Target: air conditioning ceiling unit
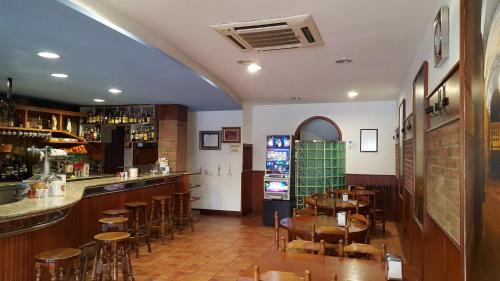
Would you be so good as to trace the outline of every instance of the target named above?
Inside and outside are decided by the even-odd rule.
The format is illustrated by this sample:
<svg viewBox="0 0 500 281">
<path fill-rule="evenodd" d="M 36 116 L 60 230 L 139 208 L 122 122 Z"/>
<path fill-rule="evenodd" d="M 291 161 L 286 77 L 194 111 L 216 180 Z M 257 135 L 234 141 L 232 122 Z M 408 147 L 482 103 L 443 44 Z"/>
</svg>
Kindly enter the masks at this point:
<svg viewBox="0 0 500 281">
<path fill-rule="evenodd" d="M 301 15 L 289 17 L 247 22 L 212 25 L 211 27 L 244 52 L 259 51 L 264 51 L 307 47 L 316 47 L 324 45 L 317 27 L 311 15 Z"/>
</svg>

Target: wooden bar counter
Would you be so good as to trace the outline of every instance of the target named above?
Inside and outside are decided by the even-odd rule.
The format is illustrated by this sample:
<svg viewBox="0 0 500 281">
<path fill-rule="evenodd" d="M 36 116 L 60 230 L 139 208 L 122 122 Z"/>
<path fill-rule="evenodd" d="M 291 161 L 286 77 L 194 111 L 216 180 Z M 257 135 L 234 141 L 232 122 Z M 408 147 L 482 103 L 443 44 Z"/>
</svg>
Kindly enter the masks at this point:
<svg viewBox="0 0 500 281">
<path fill-rule="evenodd" d="M 18 202 L 0 206 L 0 280 L 19 281 L 34 280 L 34 258 L 35 254 L 51 249 L 65 247 L 72 247 L 77 248 L 85 243 L 92 241 L 93 236 L 99 232 L 98 219 L 102 217 L 101 212 L 108 209 L 122 209 L 127 202 L 140 201 L 150 202 L 152 197 L 158 195 L 169 195 L 179 191 L 188 191 L 189 177 L 193 173 L 172 173 L 167 175 L 149 175 L 127 180 L 116 177 L 111 177 L 68 182 L 65 196 L 34 199 L 25 199 Z"/>
</svg>

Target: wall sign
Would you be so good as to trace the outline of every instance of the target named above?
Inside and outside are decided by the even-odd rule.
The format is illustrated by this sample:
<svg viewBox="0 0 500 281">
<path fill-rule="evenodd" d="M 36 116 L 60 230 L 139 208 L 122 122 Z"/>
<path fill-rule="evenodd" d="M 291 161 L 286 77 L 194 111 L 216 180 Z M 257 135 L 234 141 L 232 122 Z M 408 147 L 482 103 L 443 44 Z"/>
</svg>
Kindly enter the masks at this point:
<svg viewBox="0 0 500 281">
<path fill-rule="evenodd" d="M 199 134 L 199 149 L 202 150 L 220 150 L 221 148 L 221 132 L 219 131 L 200 131 Z"/>
<path fill-rule="evenodd" d="M 361 129 L 360 132 L 360 151 L 363 152 L 378 152 L 378 129 Z"/>
<path fill-rule="evenodd" d="M 240 143 L 241 141 L 241 127 L 223 127 L 222 130 L 222 142 L 225 143 Z"/>
</svg>

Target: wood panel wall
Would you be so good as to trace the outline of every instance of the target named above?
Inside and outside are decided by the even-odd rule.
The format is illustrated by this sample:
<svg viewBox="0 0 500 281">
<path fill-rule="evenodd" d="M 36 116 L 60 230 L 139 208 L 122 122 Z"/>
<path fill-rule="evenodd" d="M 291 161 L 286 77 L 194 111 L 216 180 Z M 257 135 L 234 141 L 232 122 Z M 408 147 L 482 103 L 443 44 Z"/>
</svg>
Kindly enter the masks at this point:
<svg viewBox="0 0 500 281">
<path fill-rule="evenodd" d="M 0 281 L 23 281 L 34 280 L 34 255 L 41 252 L 51 249 L 63 247 L 78 247 L 84 243 L 92 241 L 94 235 L 99 233 L 99 226 L 97 221 L 101 216 L 102 211 L 108 209 L 123 208 L 126 202 L 143 201 L 150 203 L 152 196 L 159 195 L 169 195 L 173 193 L 177 190 L 183 190 L 185 184 L 181 177 L 176 177 L 173 182 L 157 186 L 92 197 L 84 198 L 78 203 L 72 207 L 67 217 L 60 222 L 46 228 L 40 230 L 8 237 L 0 239 Z"/>
<path fill-rule="evenodd" d="M 345 179 L 346 185 L 354 184 L 355 185 L 382 185 L 388 187 L 386 194 L 386 209 L 387 213 L 386 215 L 387 219 L 391 220 L 395 220 L 396 208 L 396 199 L 398 196 L 398 181 L 395 175 L 381 175 L 359 174 L 347 174 Z"/>
</svg>

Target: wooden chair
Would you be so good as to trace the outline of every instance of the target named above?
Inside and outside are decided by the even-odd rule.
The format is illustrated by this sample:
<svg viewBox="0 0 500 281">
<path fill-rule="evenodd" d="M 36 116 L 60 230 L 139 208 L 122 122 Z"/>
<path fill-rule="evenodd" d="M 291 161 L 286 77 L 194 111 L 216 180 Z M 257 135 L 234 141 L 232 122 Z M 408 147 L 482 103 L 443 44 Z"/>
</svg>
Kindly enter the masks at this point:
<svg viewBox="0 0 500 281">
<path fill-rule="evenodd" d="M 306 216 L 317 216 L 318 214 L 317 207 L 313 207 L 315 208 L 305 208 L 299 209 L 293 208 L 293 218 L 301 217 Z"/>
<path fill-rule="evenodd" d="M 374 196 L 373 203 L 370 209 L 370 214 L 372 217 L 373 222 L 372 227 L 374 231 L 378 228 L 381 229 L 384 234 L 385 234 L 385 226 L 386 222 L 385 211 L 386 208 L 385 193 L 384 189 L 377 189 Z"/>
<path fill-rule="evenodd" d="M 261 275 L 259 266 L 255 265 L 257 266 L 254 266 L 254 281 L 311 281 L 311 272 L 308 270 L 305 271 L 305 273 L 304 277 L 298 276 L 297 274 L 288 272 L 270 271 L 267 272 Z"/>
<path fill-rule="evenodd" d="M 373 201 L 374 203 L 375 195 L 375 191 L 363 189 L 357 189 L 354 191 L 356 195 L 356 200 L 364 203 L 370 206 L 372 206 Z"/>
<path fill-rule="evenodd" d="M 344 257 L 358 257 L 363 256 L 368 259 L 373 258 L 382 262 L 386 261 L 385 260 L 385 256 L 387 252 L 387 248 L 386 245 L 382 245 L 382 247 L 378 248 L 370 244 L 354 243 L 343 247 L 342 252 Z"/>
<path fill-rule="evenodd" d="M 326 193 L 321 193 L 317 192 L 319 193 L 314 193 L 310 194 L 310 196 L 308 197 L 310 197 L 317 200 L 318 199 L 326 199 L 328 198 L 328 194 Z"/>
<path fill-rule="evenodd" d="M 315 233 L 315 235 L 313 241 L 324 239 L 328 244 L 335 244 L 334 241 L 329 241 L 326 236 L 330 237 L 332 236 L 337 237 L 339 238 L 339 242 L 341 238 L 344 243 L 348 243 L 349 239 L 349 224 L 347 224 L 347 225 L 343 227 L 331 226 L 324 226 L 316 228 Z"/>
<path fill-rule="evenodd" d="M 367 229 L 365 238 L 365 242 L 366 244 L 370 244 L 370 236 L 371 220 L 370 215 L 365 216 L 361 214 L 358 213 L 354 214 L 350 214 L 349 212 L 348 216 L 349 224 L 353 222 L 353 221 L 362 223 L 366 225 L 367 225 Z"/>
</svg>

